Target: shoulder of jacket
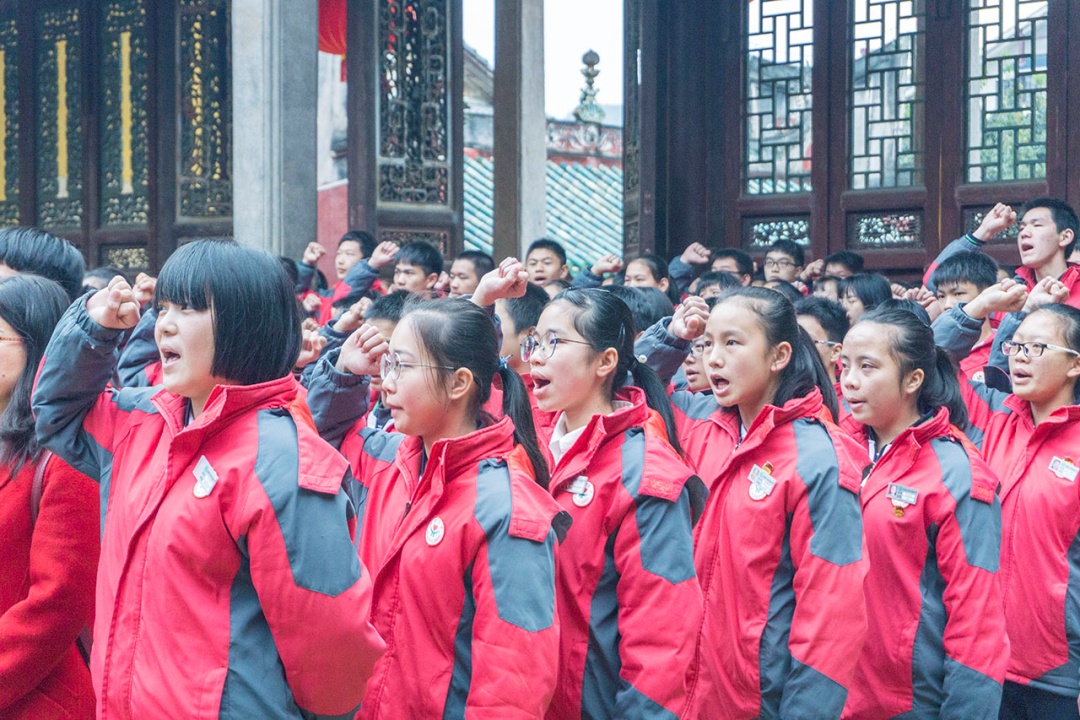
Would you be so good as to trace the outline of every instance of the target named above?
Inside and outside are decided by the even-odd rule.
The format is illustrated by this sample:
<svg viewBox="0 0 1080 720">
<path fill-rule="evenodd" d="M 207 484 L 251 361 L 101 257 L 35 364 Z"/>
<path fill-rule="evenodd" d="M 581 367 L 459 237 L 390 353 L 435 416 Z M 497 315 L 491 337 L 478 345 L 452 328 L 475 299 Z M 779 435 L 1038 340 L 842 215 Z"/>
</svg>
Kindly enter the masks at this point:
<svg viewBox="0 0 1080 720">
<path fill-rule="evenodd" d="M 280 482 L 285 483 L 290 479 L 282 474 L 296 473 L 295 483 L 301 488 L 330 495 L 339 492 L 349 467 L 348 462 L 317 434 L 302 418 L 298 419 L 288 408 L 269 408 L 257 411 L 257 428 L 258 436 L 255 461 L 255 473 L 265 485 L 271 477 L 280 476 Z"/>
<path fill-rule="evenodd" d="M 796 419 L 789 424 L 793 434 L 794 452 L 799 476 L 808 487 L 821 482 L 828 482 L 834 475 L 840 487 L 858 496 L 861 490 L 860 461 L 865 458 L 865 451 L 857 441 L 837 426 L 823 422 L 820 418 L 808 416 Z"/>
</svg>

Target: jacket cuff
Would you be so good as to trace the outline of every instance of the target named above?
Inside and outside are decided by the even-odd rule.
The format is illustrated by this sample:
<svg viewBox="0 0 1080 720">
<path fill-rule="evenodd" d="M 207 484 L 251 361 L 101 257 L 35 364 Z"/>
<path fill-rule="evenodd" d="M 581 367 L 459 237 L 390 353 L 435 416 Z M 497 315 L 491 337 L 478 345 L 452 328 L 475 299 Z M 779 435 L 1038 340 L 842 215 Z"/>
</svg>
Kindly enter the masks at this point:
<svg viewBox="0 0 1080 720">
<path fill-rule="evenodd" d="M 370 378 L 366 375 L 355 375 L 351 373 L 338 371 L 335 366 L 340 354 L 340 347 L 327 353 L 323 358 L 319 360 L 313 377 L 323 377 L 332 385 L 337 388 L 353 388 L 360 385 L 370 383 Z"/>
<path fill-rule="evenodd" d="M 90 340 L 95 346 L 111 345 L 115 347 L 124 331 L 120 329 L 106 328 L 91 319 L 86 308 L 86 303 L 92 293 L 88 293 L 76 301 L 77 307 L 75 322 L 81 330 L 83 330 Z"/>
<path fill-rule="evenodd" d="M 668 329 L 669 325 L 673 318 L 672 316 L 668 316 L 648 328 L 642 338 L 643 341 L 646 337 L 658 343 L 684 352 L 688 351 L 691 346 L 691 341 L 681 339 L 673 335 Z"/>
<path fill-rule="evenodd" d="M 984 320 L 974 318 L 968 314 L 964 308 L 967 303 L 962 303 L 957 305 L 957 309 L 953 314 L 958 325 L 966 329 L 973 330 L 977 330 L 981 329 Z"/>
<path fill-rule="evenodd" d="M 985 245 L 987 241 L 982 240 L 976 237 L 971 232 L 965 233 L 965 238 L 971 243 L 975 245 L 980 248 Z"/>
</svg>

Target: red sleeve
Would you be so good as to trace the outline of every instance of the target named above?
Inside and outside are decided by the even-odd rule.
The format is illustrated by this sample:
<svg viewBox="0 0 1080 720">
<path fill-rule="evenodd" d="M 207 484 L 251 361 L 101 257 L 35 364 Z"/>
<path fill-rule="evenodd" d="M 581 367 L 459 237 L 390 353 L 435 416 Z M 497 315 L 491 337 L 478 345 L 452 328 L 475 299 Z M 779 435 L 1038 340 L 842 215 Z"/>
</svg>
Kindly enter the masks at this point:
<svg viewBox="0 0 1080 720">
<path fill-rule="evenodd" d="M 47 465 L 38 519 L 32 535 L 29 571 L 30 585 L 27 596 L 0 615 L 0 711 L 23 697 L 51 673 L 66 652 L 71 649 L 78 635 L 92 621 L 96 570 L 99 556 L 99 485 L 54 456 Z"/>
</svg>

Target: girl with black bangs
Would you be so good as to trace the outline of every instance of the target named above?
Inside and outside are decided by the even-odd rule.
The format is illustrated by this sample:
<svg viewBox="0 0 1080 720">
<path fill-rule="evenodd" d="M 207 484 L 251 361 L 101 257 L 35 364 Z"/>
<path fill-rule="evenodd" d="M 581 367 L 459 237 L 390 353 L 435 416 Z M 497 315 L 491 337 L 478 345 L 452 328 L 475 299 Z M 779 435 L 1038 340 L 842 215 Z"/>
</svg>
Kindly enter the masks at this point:
<svg viewBox="0 0 1080 720">
<path fill-rule="evenodd" d="M 101 712 L 118 717 L 243 717 L 300 718 L 312 713 L 339 715 L 355 711 L 383 643 L 367 620 L 372 583 L 352 550 L 357 511 L 340 485 L 348 477 L 348 464 L 316 435 L 291 371 L 300 350 L 300 319 L 291 286 L 275 257 L 226 240 L 203 240 L 180 247 L 164 265 L 157 285 L 155 338 L 160 351 L 164 387 L 113 389 L 106 386 L 114 371 L 119 335 L 139 321 L 139 306 L 129 285 L 118 276 L 105 288 L 74 303 L 63 316 L 46 351 L 33 400 L 40 442 L 74 467 L 100 482 L 104 523 L 91 670 Z"/>
</svg>

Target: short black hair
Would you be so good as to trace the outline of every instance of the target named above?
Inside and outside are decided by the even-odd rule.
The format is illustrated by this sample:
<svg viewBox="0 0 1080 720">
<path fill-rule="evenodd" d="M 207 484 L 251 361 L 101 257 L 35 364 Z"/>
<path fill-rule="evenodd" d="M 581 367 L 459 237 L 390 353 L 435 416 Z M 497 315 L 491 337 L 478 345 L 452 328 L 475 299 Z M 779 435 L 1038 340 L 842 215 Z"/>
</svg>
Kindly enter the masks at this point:
<svg viewBox="0 0 1080 720">
<path fill-rule="evenodd" d="M 395 264 L 405 262 L 422 268 L 425 275 L 440 274 L 444 268 L 444 260 L 441 251 L 430 243 L 420 240 L 414 240 L 403 245 L 395 257 Z"/>
<path fill-rule="evenodd" d="M 864 267 L 864 258 L 859 254 L 853 251 L 847 250 L 841 250 L 830 254 L 825 259 L 825 265 L 834 264 L 839 264 L 844 266 L 850 270 L 853 274 L 862 272 Z"/>
<path fill-rule="evenodd" d="M 57 282 L 68 294 L 72 301 L 81 294 L 86 265 L 82 253 L 71 243 L 39 229 L 30 227 L 14 227 L 0 230 L 0 262 L 19 273 L 32 273 Z"/>
<path fill-rule="evenodd" d="M 657 288 L 649 287 L 633 287 L 622 285 L 610 285 L 600 288 L 611 293 L 620 299 L 629 307 L 632 316 L 635 333 L 645 330 L 663 318 L 673 314 L 674 306 L 666 295 Z"/>
<path fill-rule="evenodd" d="M 414 293 L 404 290 L 397 290 L 385 295 L 379 295 L 365 311 L 363 317 L 364 321 L 377 320 L 385 320 L 397 324 L 403 315 L 405 304 Z"/>
<path fill-rule="evenodd" d="M 251 385 L 278 379 L 292 372 L 301 348 L 301 318 L 294 291 L 278 259 L 266 252 L 242 245 L 228 238 L 194 240 L 178 248 L 163 266 L 156 285 L 155 303 L 170 302 L 200 311 L 210 309 L 213 317 L 214 358 L 211 371 L 214 375 L 242 385 Z"/>
<path fill-rule="evenodd" d="M 795 305 L 796 315 L 813 317 L 825 332 L 828 339 L 833 342 L 842 342 L 849 328 L 849 320 L 843 307 L 837 302 L 821 297 L 809 297 L 798 301 Z"/>
<path fill-rule="evenodd" d="M 723 290 L 734 287 L 738 287 L 742 284 L 736 275 L 726 271 L 710 271 L 701 275 L 698 280 L 695 292 L 699 296 L 705 288 L 716 286 Z"/>
<path fill-rule="evenodd" d="M 541 249 L 551 250 L 559 259 L 562 265 L 567 265 L 567 257 L 566 252 L 562 245 L 556 241 L 545 238 L 540 238 L 531 243 L 526 254 L 526 259 L 534 250 Z"/>
<path fill-rule="evenodd" d="M 969 282 L 975 285 L 977 289 L 981 291 L 997 282 L 998 263 L 990 256 L 982 252 L 964 251 L 952 255 L 941 262 L 934 271 L 931 278 L 933 285 L 939 288 L 945 285 L 951 285 L 963 282 Z"/>
<path fill-rule="evenodd" d="M 520 297 L 511 297 L 504 300 L 506 311 L 515 326 L 511 329 L 503 328 L 505 334 L 509 329 L 514 335 L 525 329 L 536 326 L 543 311 L 550 299 L 545 289 L 528 282 L 524 295 Z"/>
<path fill-rule="evenodd" d="M 472 263 L 477 278 L 481 278 L 496 267 L 492 256 L 481 251 L 475 250 L 465 250 L 458 255 L 454 260 L 465 260 Z"/>
<path fill-rule="evenodd" d="M 787 281 L 779 279 L 776 279 L 766 282 L 765 288 L 771 290 L 782 295 L 789 300 L 793 304 L 799 301 L 804 297 L 800 291 L 791 283 Z"/>
<path fill-rule="evenodd" d="M 717 260 L 729 258 L 735 260 L 737 269 L 739 275 L 753 275 L 754 269 L 754 263 L 752 258 L 748 253 L 736 248 L 716 247 L 711 249 L 710 266 Z"/>
<path fill-rule="evenodd" d="M 778 252 L 786 254 L 794 260 L 797 266 L 805 266 L 805 252 L 802 246 L 792 240 L 786 239 L 780 239 L 771 243 L 766 250 L 766 255 L 771 252 Z"/>
<path fill-rule="evenodd" d="M 1059 199 L 1047 197 L 1042 197 L 1029 200 L 1025 206 L 1025 213 L 1036 208 L 1048 208 L 1051 212 L 1052 219 L 1059 233 L 1071 229 L 1073 233 L 1073 240 L 1064 249 L 1064 255 L 1066 259 L 1070 256 L 1076 245 L 1080 231 L 1080 220 L 1071 205 Z"/>
<path fill-rule="evenodd" d="M 867 274 L 856 274 L 842 279 L 839 289 L 839 294 L 842 299 L 849 291 L 857 297 L 863 305 L 865 311 L 869 311 L 892 297 L 891 285 L 884 276 L 877 274 Z"/>
<path fill-rule="evenodd" d="M 376 239 L 368 232 L 361 230 L 350 230 L 343 235 L 338 242 L 338 246 L 347 241 L 355 242 L 359 243 L 363 257 L 368 259 L 372 254 L 377 244 Z"/>
</svg>

